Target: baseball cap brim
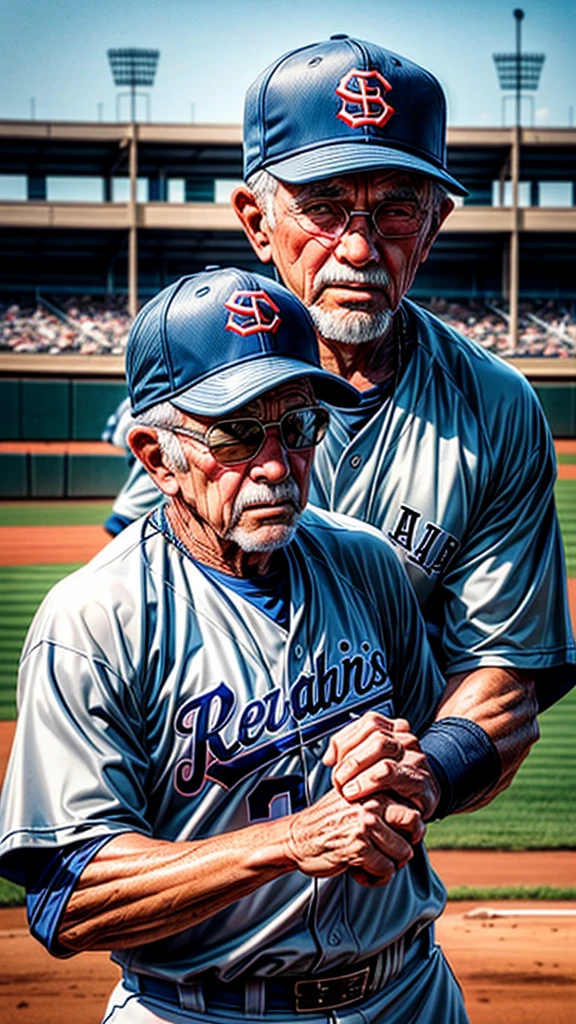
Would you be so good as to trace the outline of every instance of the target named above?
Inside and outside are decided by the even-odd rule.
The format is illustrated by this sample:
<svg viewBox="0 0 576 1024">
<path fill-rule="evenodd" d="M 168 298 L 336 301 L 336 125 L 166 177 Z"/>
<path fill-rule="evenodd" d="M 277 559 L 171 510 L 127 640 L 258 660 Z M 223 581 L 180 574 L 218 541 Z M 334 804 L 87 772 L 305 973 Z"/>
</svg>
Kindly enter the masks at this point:
<svg viewBox="0 0 576 1024">
<path fill-rule="evenodd" d="M 171 404 L 188 413 L 213 417 L 230 413 L 265 392 L 295 378 L 310 378 L 317 398 L 327 403 L 343 407 L 356 407 L 361 395 L 353 386 L 336 375 L 302 361 L 279 356 L 262 355 L 215 372 L 186 390 L 170 398 Z"/>
<path fill-rule="evenodd" d="M 403 169 L 423 174 L 434 179 L 447 188 L 449 192 L 461 196 L 467 196 L 469 191 L 448 173 L 427 160 L 394 148 L 370 142 L 348 142 L 336 141 L 299 152 L 279 161 L 265 164 L 265 169 L 281 181 L 291 184 L 305 183 L 330 177 L 363 171 L 381 169 Z"/>
</svg>

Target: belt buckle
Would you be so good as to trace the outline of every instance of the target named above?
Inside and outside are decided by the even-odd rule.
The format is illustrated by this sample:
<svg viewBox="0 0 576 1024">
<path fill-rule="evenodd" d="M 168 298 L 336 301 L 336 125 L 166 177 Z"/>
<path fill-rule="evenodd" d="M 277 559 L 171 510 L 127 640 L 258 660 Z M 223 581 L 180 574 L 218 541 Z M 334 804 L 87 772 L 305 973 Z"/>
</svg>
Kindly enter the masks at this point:
<svg viewBox="0 0 576 1024">
<path fill-rule="evenodd" d="M 338 977 L 320 977 L 295 983 L 295 1008 L 297 1013 L 303 1013 L 322 1010 L 336 1009 L 361 1000 L 364 996 L 368 985 L 369 966 L 358 971 Z"/>
</svg>

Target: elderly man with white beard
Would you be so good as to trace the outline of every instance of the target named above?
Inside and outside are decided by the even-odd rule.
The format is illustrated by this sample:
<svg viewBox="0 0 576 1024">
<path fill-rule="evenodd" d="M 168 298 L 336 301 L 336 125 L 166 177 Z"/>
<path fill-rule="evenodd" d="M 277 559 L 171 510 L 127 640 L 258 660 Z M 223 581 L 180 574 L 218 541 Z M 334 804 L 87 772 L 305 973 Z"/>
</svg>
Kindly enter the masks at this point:
<svg viewBox="0 0 576 1024">
<path fill-rule="evenodd" d="M 538 735 L 537 713 L 558 700 L 574 685 L 576 656 L 567 601 L 563 549 L 554 507 L 555 458 L 550 432 L 535 394 L 519 373 L 405 297 L 454 204 L 452 196 L 468 194 L 446 166 L 446 102 L 440 83 L 425 68 L 373 42 L 339 35 L 283 54 L 260 74 L 246 94 L 244 125 L 244 185 L 235 191 L 232 202 L 255 252 L 305 304 L 317 330 L 322 365 L 358 389 L 359 406 L 333 410 L 329 431 L 312 469 L 310 500 L 323 508 L 353 516 L 376 527 L 391 542 L 414 587 L 447 688 L 437 719 L 420 741 L 437 783 L 434 817 L 481 806 L 508 785 Z"/>
</svg>

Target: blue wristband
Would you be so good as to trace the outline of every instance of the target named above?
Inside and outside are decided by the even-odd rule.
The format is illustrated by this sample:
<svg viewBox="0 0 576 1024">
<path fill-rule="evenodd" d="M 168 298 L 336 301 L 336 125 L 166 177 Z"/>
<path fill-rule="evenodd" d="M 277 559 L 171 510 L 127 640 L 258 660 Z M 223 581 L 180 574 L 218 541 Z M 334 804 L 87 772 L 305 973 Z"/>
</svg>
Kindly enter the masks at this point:
<svg viewBox="0 0 576 1024">
<path fill-rule="evenodd" d="M 425 753 L 441 791 L 440 799 L 434 815 L 435 820 L 463 809 L 477 797 L 493 788 L 501 775 L 501 761 L 495 746 L 485 730 L 474 721 L 457 717 L 447 717 L 432 724 L 420 740 L 421 749 Z"/>
</svg>

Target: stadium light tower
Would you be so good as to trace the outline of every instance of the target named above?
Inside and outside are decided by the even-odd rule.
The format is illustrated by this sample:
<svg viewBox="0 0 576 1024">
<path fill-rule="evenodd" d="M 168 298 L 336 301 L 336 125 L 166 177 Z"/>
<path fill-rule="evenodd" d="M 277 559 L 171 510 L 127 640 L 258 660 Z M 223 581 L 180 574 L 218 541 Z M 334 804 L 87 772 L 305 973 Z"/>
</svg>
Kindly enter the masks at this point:
<svg viewBox="0 0 576 1024">
<path fill-rule="evenodd" d="M 493 54 L 501 88 L 504 92 L 513 93 L 516 101 L 511 152 L 512 228 L 510 235 L 509 264 L 509 339 L 514 348 L 517 346 L 518 336 L 519 260 L 519 241 L 520 223 L 519 200 L 520 162 L 521 136 L 521 104 L 522 94 L 527 91 L 535 91 L 538 87 L 541 71 L 546 56 L 541 53 L 522 53 L 521 42 L 521 25 L 525 13 L 520 9 L 514 9 L 513 14 L 516 24 L 516 53 L 505 53 Z M 503 124 L 505 120 L 505 104 L 510 95 L 504 95 L 502 108 Z M 533 99 L 530 95 L 531 102 L 533 112 Z"/>
<path fill-rule="evenodd" d="M 134 123 L 136 119 L 136 100 L 138 87 L 153 87 L 160 51 L 151 49 L 131 48 L 124 49 L 108 49 L 108 57 L 115 85 L 119 87 L 125 86 L 129 89 L 128 93 L 118 94 L 117 100 L 123 95 L 129 95 L 131 99 L 131 122 Z M 143 94 L 149 102 L 149 94 Z"/>
<path fill-rule="evenodd" d="M 516 102 L 516 111 L 515 124 L 521 124 L 521 100 L 524 93 L 537 91 L 541 73 L 545 58 L 545 53 L 522 53 L 521 46 L 521 23 L 524 18 L 524 12 L 520 9 L 515 9 L 513 13 L 516 23 L 516 53 L 497 53 L 493 55 L 499 80 L 500 88 L 506 93 L 514 93 Z M 503 95 L 503 121 L 504 123 L 505 105 L 507 99 L 514 98 L 509 95 Z M 532 103 L 533 113 L 533 96 L 528 96 Z"/>
<path fill-rule="evenodd" d="M 138 311 L 138 251 L 137 228 L 138 221 L 137 200 L 137 153 L 138 127 L 136 123 L 136 107 L 137 87 L 153 85 L 160 54 L 158 50 L 134 48 L 125 49 L 108 49 L 108 57 L 115 84 L 129 87 L 131 100 L 131 120 L 128 139 L 122 141 L 122 145 L 129 145 L 129 162 L 130 196 L 128 206 L 128 224 L 129 228 L 128 249 L 128 307 L 130 315 L 134 317 Z"/>
</svg>

